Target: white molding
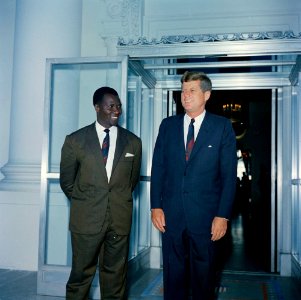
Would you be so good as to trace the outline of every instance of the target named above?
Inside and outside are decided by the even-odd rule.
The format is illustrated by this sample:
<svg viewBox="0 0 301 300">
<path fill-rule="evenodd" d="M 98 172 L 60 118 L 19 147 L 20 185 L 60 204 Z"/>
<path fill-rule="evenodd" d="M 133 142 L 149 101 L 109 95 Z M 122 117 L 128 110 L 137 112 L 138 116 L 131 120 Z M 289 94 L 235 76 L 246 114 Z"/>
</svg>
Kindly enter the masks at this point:
<svg viewBox="0 0 301 300">
<path fill-rule="evenodd" d="M 296 85 L 298 84 L 299 76 L 301 69 L 301 55 L 298 55 L 297 57 L 295 66 L 292 68 L 291 73 L 289 77 L 290 81 L 292 85 Z"/>
<path fill-rule="evenodd" d="M 0 183 L 0 190 L 5 191 L 38 191 L 40 188 L 41 166 L 40 164 L 29 164 L 21 163 L 23 164 L 13 163 L 7 163 L 3 168 L 2 166 L 1 171 L 5 177 Z"/>
<path fill-rule="evenodd" d="M 122 36 L 128 38 L 138 38 L 142 33 L 142 21 L 143 13 L 144 1 L 140 0 L 106 0 L 105 2 L 108 14 L 103 21 L 103 25 L 105 29 L 102 35 L 103 38 L 110 37 L 115 37 Z"/>
<path fill-rule="evenodd" d="M 259 73 L 239 73 L 217 74 L 211 74 L 210 77 L 212 81 L 214 89 L 229 89 L 233 90 L 238 89 L 249 89 L 272 88 L 276 88 L 286 86 L 291 86 L 288 77 L 288 73 L 269 73 L 261 72 Z M 156 88 L 168 89 L 175 90 L 180 90 L 181 86 L 180 81 L 180 75 L 170 76 L 157 80 Z"/>
<path fill-rule="evenodd" d="M 124 0 L 105 0 L 106 6 L 107 6 L 107 10 L 109 17 L 114 18 L 112 19 L 120 17 L 122 15 L 123 5 Z"/>
<path fill-rule="evenodd" d="M 214 41 L 214 42 L 177 43 L 169 44 L 157 43 L 146 45 L 148 44 L 118 45 L 118 55 L 129 55 L 131 59 L 136 58 L 152 58 L 156 57 L 165 58 L 179 57 L 197 56 L 224 55 L 231 56 L 264 55 L 293 54 L 301 52 L 301 39 L 280 39 L 258 40 L 254 40 L 239 40 L 231 41 L 225 40 L 221 42 Z"/>
</svg>

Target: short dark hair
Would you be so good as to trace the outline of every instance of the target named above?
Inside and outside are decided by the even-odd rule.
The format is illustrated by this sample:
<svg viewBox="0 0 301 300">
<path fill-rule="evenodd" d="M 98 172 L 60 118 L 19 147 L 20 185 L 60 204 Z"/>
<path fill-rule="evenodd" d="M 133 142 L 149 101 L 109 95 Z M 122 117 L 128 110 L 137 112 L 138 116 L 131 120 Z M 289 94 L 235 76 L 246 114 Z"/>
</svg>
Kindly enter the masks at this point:
<svg viewBox="0 0 301 300">
<path fill-rule="evenodd" d="M 110 87 L 105 86 L 98 89 L 94 92 L 93 99 L 93 105 L 95 105 L 101 103 L 103 99 L 105 94 L 110 94 L 118 97 L 119 99 L 119 96 L 116 90 Z"/>
<path fill-rule="evenodd" d="M 211 80 L 205 73 L 201 72 L 195 72 L 187 71 L 182 75 L 181 82 L 183 85 L 183 82 L 187 82 L 199 80 L 201 81 L 200 87 L 203 92 L 210 91 L 212 90 L 212 84 Z"/>
</svg>

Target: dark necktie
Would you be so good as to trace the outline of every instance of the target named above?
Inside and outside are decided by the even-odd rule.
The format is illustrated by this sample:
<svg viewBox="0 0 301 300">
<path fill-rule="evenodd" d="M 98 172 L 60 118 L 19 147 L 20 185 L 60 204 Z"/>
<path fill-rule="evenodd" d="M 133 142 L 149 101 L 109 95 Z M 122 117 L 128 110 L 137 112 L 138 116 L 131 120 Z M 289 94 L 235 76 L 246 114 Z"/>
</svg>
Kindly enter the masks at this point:
<svg viewBox="0 0 301 300">
<path fill-rule="evenodd" d="M 191 121 L 189 125 L 187 137 L 186 146 L 186 161 L 188 161 L 192 150 L 194 145 L 194 127 L 193 123 L 196 121 L 193 119 L 191 119 Z"/>
<path fill-rule="evenodd" d="M 103 141 L 101 150 L 102 152 L 104 164 L 106 165 L 107 160 L 108 156 L 108 153 L 110 144 L 109 129 L 105 129 L 104 132 L 106 132 L 106 135 Z"/>
</svg>

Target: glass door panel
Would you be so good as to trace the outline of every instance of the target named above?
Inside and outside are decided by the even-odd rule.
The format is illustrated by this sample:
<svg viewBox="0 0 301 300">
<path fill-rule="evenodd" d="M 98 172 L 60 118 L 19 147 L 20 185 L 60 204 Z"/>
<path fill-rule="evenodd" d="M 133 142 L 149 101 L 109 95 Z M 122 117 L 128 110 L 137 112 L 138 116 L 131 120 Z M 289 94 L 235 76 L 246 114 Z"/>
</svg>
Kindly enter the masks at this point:
<svg viewBox="0 0 301 300">
<path fill-rule="evenodd" d="M 72 256 L 70 238 L 68 227 L 69 219 L 69 202 L 61 190 L 59 183 L 59 169 L 61 149 L 66 135 L 82 127 L 95 122 L 96 114 L 92 103 L 94 91 L 101 86 L 110 86 L 118 91 L 123 105 L 123 116 L 119 125 L 126 127 L 127 113 L 127 84 L 128 62 L 127 57 L 103 57 L 105 58 L 53 59 L 47 60 L 44 128 L 43 155 L 42 160 L 41 185 L 42 187 L 41 196 L 39 260 L 38 283 L 38 293 L 56 296 L 64 296 L 66 281 L 69 275 Z M 96 279 L 91 291 L 91 296 L 95 299 L 99 298 L 98 280 Z"/>
<path fill-rule="evenodd" d="M 295 86 L 293 91 L 292 98 L 292 163 L 292 226 L 292 249 L 293 261 L 296 263 L 293 267 L 293 273 L 296 267 L 300 269 L 295 271 L 300 273 L 301 257 L 301 241 L 300 237 L 301 219 L 300 220 L 301 214 L 301 161 L 300 157 L 301 141 L 301 124 L 300 120 L 301 106 L 300 99 L 301 101 L 301 91 L 300 87 Z"/>
<path fill-rule="evenodd" d="M 151 157 L 153 145 L 151 137 L 152 135 L 153 113 L 153 86 L 144 84 L 143 75 L 137 70 L 133 70 L 130 65 L 128 75 L 128 109 L 127 128 L 137 135 L 141 137 L 143 146 L 141 173 L 139 188 L 135 190 L 134 199 L 133 222 L 130 240 L 129 259 L 132 259 L 145 250 L 149 249 L 150 243 L 150 203 L 149 199 L 150 171 Z"/>
</svg>

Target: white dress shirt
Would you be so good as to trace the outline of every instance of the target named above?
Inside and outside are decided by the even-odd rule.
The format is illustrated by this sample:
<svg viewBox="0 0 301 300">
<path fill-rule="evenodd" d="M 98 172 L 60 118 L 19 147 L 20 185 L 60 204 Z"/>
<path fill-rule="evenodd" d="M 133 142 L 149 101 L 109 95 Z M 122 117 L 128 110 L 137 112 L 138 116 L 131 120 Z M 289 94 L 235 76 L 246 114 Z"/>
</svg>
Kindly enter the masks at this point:
<svg viewBox="0 0 301 300">
<path fill-rule="evenodd" d="M 204 112 L 200 114 L 200 115 L 193 119 L 195 120 L 194 125 L 194 140 L 196 140 L 198 133 L 200 129 L 202 123 L 204 119 L 206 111 L 204 109 Z M 186 142 L 187 138 L 188 130 L 191 120 L 191 118 L 186 114 L 185 113 L 184 120 L 184 144 L 186 149 Z"/>
<path fill-rule="evenodd" d="M 114 157 L 115 153 L 117 136 L 117 131 L 118 131 L 116 126 L 113 126 L 109 128 L 110 142 L 108 156 L 106 164 L 106 169 L 108 180 L 109 183 L 110 179 L 112 171 Z M 101 125 L 96 121 L 96 129 L 100 145 L 101 146 L 102 146 L 103 140 L 106 134 L 104 131 L 106 128 Z M 100 156 L 101 154 L 101 148 L 100 150 Z"/>
</svg>

